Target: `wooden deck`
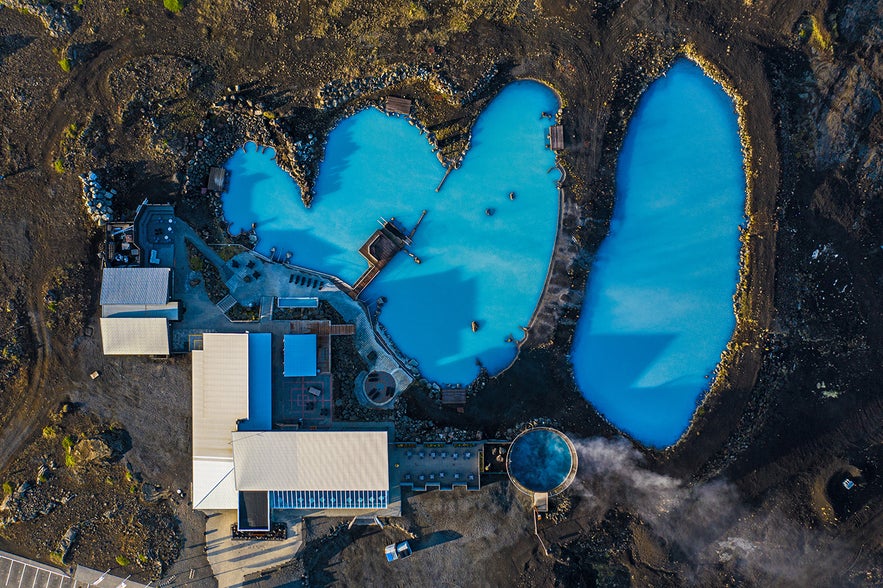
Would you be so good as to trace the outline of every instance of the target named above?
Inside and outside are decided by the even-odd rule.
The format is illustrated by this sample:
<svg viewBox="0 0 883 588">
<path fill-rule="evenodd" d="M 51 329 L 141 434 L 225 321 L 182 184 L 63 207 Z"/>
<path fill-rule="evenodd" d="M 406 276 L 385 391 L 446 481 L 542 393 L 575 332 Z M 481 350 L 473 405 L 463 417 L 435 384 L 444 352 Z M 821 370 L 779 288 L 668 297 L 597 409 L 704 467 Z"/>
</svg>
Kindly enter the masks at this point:
<svg viewBox="0 0 883 588">
<path fill-rule="evenodd" d="M 210 170 L 208 182 L 208 189 L 215 192 L 223 192 L 226 179 L 226 169 L 219 167 L 211 167 Z"/>
<path fill-rule="evenodd" d="M 411 239 L 417 227 L 409 235 L 405 235 L 399 227 L 392 221 L 382 220 L 381 228 L 374 232 L 360 248 L 359 253 L 365 258 L 369 265 L 368 269 L 358 278 L 348 293 L 353 299 L 357 299 L 360 294 L 393 258 L 398 253 L 411 243 Z"/>
<path fill-rule="evenodd" d="M 409 115 L 410 113 L 412 101 L 403 97 L 389 96 L 386 99 L 386 103 L 385 108 L 388 113 L 394 113 L 398 114 Z"/>
<path fill-rule="evenodd" d="M 550 148 L 554 151 L 556 151 L 564 149 L 564 144 L 563 125 L 554 125 L 549 129 Z"/>
</svg>

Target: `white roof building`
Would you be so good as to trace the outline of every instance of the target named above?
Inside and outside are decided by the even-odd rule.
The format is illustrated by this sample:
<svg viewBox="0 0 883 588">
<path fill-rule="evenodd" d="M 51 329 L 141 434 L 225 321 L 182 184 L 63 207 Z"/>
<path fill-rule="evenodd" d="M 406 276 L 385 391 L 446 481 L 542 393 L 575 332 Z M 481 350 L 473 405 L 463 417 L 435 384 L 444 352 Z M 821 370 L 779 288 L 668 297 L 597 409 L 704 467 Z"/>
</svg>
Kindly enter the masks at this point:
<svg viewBox="0 0 883 588">
<path fill-rule="evenodd" d="M 204 333 L 203 338 L 203 350 L 192 351 L 193 373 L 192 377 L 193 487 L 193 504 L 195 509 L 210 510 L 236 509 L 238 500 L 233 475 L 233 450 L 231 442 L 231 432 L 236 429 L 237 421 L 248 418 L 248 333 Z"/>
<path fill-rule="evenodd" d="M 169 345 L 168 320 L 178 320 L 179 312 L 178 302 L 169 302 L 169 292 L 171 273 L 170 268 L 107 268 L 103 269 L 100 302 L 102 309 L 101 322 L 102 344 L 105 355 L 169 355 Z"/>
<path fill-rule="evenodd" d="M 271 509 L 333 510 L 340 509 L 378 510 L 388 507 L 389 493 L 388 439 L 386 431 L 272 431 L 270 378 L 271 340 L 269 334 L 229 333 L 204 333 L 202 350 L 192 352 L 193 368 L 193 508 L 200 510 L 237 510 L 240 530 L 269 530 Z"/>
<path fill-rule="evenodd" d="M 100 326 L 103 351 L 105 355 L 169 355 L 170 346 L 169 342 L 168 319 L 159 317 L 113 318 L 100 318 Z"/>
<path fill-rule="evenodd" d="M 387 431 L 270 431 L 266 432 L 236 432 L 232 433 L 236 488 L 241 491 L 384 491 L 389 489 Z"/>
</svg>

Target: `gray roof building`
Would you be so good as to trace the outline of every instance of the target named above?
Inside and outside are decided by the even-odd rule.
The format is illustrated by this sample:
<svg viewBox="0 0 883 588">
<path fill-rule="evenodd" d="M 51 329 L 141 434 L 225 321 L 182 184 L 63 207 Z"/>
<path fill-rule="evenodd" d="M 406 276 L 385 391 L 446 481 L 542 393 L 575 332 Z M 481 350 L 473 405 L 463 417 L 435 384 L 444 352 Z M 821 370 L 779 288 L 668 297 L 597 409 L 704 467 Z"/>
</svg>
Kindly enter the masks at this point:
<svg viewBox="0 0 883 588">
<path fill-rule="evenodd" d="M 100 305 L 164 305 L 169 299 L 169 289 L 171 272 L 170 268 L 109 267 L 103 269 Z"/>
</svg>

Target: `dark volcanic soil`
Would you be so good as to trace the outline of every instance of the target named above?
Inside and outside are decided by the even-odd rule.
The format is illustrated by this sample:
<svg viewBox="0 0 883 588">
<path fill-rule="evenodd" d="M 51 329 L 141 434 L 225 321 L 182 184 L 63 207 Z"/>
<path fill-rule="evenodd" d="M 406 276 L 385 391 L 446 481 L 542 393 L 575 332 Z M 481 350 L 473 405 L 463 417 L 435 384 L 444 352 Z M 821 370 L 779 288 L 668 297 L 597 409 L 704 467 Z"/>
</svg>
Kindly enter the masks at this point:
<svg viewBox="0 0 883 588">
<path fill-rule="evenodd" d="M 622 481 L 621 492 L 609 498 L 587 478 L 575 487 L 569 516 L 542 529 L 557 560 L 543 557 L 529 534 L 515 551 L 543 561 L 565 585 L 771 585 L 882 583 L 883 489 L 880 482 L 883 405 L 879 395 L 883 357 L 883 115 L 881 109 L 883 18 L 879 5 L 865 0 L 545 1 L 463 0 L 335 0 L 326 3 L 253 0 L 190 0 L 179 15 L 164 11 L 160 0 L 70 3 L 57 0 L 48 4 L 69 14 L 70 33 L 19 10 L 0 7 L 0 299 L 9 301 L 0 320 L 0 471 L 46 423 L 46 414 L 65 394 L 117 420 L 133 434 L 132 462 L 169 489 L 188 488 L 187 361 L 139 365 L 169 382 L 155 399 L 146 378 L 125 394 L 127 362 L 108 361 L 114 375 L 91 382 L 84 377 L 102 362 L 82 327 L 96 323 L 97 232 L 84 215 L 77 174 L 94 168 L 121 195 L 114 209 L 125 217 L 144 199 L 175 202 L 177 212 L 204 230 L 215 228 L 210 203 L 183 185 L 205 180 L 185 175 L 207 128 L 224 130 L 231 103 L 245 128 L 274 140 L 284 161 L 309 185 L 312 171 L 290 147 L 311 133 L 321 138 L 343 113 L 394 92 L 416 99 L 416 114 L 442 139 L 444 155 L 455 158 L 471 122 L 503 82 L 520 76 L 544 80 L 562 94 L 566 135 L 564 241 L 578 243 L 553 264 L 546 297 L 521 357 L 510 370 L 478 387 L 463 415 L 442 410 L 419 389 L 406 399 L 410 417 L 496 435 L 521 422 L 544 416 L 583 439 L 614 433 L 575 390 L 566 357 L 594 252 L 606 233 L 613 205 L 615 156 L 639 93 L 678 55 L 684 52 L 703 62 L 740 100 L 747 143 L 750 190 L 745 273 L 738 299 L 739 325 L 719 378 L 683 440 L 669 451 L 636 453 L 626 446 L 586 444 L 587 472 Z M 318 109 L 320 90 L 333 80 L 369 79 L 404 64 L 433 74 L 365 93 L 336 108 Z M 501 570 L 468 569 L 475 582 L 501 577 Z M 546 576 L 512 572 L 523 584 L 544 583 Z M 837 486 L 847 474 L 859 483 L 853 495 Z M 660 493 L 636 492 L 647 481 Z M 711 521 L 701 529 L 683 521 Z"/>
</svg>

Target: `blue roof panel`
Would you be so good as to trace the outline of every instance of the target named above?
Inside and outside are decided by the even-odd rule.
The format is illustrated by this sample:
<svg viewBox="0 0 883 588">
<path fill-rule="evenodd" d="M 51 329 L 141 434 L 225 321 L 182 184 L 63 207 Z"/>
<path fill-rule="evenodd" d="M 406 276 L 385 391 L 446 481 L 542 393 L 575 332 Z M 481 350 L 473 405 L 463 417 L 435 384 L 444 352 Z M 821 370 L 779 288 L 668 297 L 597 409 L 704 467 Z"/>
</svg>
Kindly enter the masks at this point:
<svg viewBox="0 0 883 588">
<path fill-rule="evenodd" d="M 238 430 L 243 431 L 269 431 L 272 427 L 272 401 L 271 370 L 272 350 L 270 333 L 250 333 L 248 337 L 248 412 L 249 416 L 247 420 L 240 423 Z"/>
<path fill-rule="evenodd" d="M 284 336 L 284 349 L 283 374 L 286 377 L 313 376 L 317 375 L 317 336 L 313 334 L 293 334 Z"/>
</svg>

